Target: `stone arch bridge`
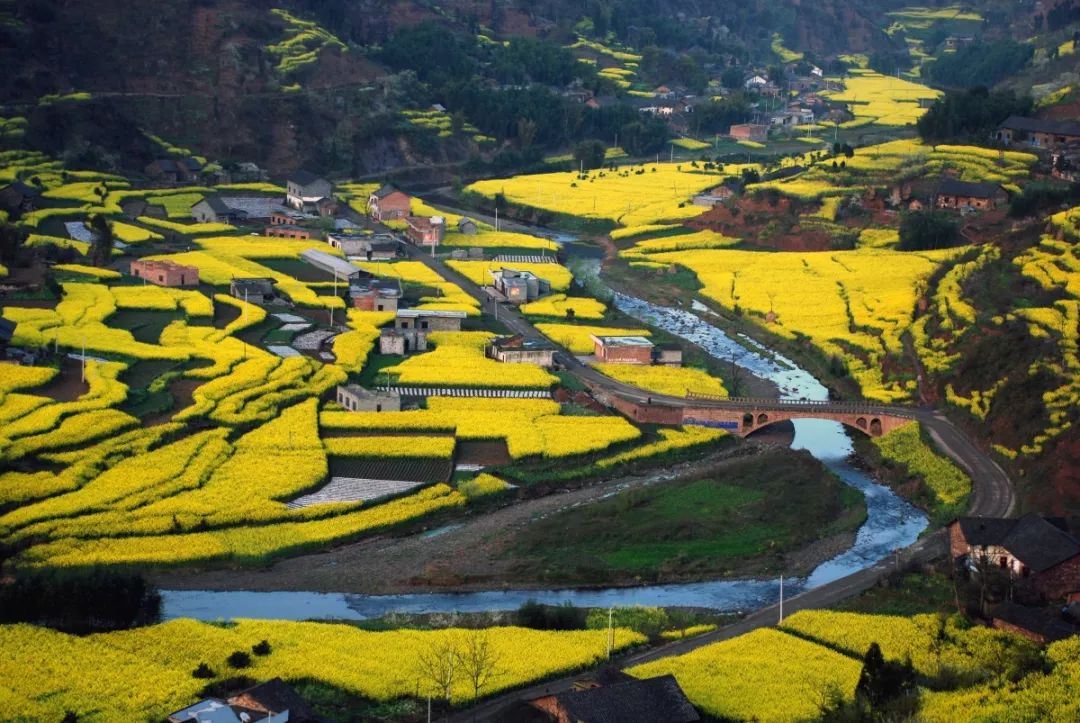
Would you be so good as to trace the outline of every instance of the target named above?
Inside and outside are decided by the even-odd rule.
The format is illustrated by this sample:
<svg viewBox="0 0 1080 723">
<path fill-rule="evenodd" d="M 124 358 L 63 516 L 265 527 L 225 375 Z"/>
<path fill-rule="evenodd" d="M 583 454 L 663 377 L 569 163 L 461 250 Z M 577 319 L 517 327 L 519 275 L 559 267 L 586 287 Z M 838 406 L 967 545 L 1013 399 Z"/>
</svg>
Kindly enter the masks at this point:
<svg viewBox="0 0 1080 723">
<path fill-rule="evenodd" d="M 872 437 L 881 436 L 916 418 L 913 411 L 902 408 L 859 402 L 812 401 L 782 401 L 773 399 L 727 398 L 692 393 L 687 395 L 682 410 L 682 423 L 720 428 L 744 437 L 777 422 L 799 419 L 822 419 L 839 422 Z"/>
</svg>

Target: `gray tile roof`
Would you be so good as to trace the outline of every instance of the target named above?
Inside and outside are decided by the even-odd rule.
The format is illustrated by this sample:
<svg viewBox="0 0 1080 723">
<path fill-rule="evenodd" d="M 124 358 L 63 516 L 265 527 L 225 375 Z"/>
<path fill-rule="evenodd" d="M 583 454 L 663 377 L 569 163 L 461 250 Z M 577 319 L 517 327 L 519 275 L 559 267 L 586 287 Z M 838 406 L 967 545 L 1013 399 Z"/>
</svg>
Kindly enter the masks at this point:
<svg viewBox="0 0 1080 723">
<path fill-rule="evenodd" d="M 700 721 L 700 717 L 671 674 L 647 679 L 623 682 L 585 690 L 563 693 L 556 696 L 559 703 L 572 720 L 582 723 L 692 723 Z"/>
<path fill-rule="evenodd" d="M 993 545 L 1003 547 L 1023 564 L 1036 572 L 1045 571 L 1080 554 L 1080 541 L 1060 526 L 1036 514 L 1029 514 L 1017 519 L 962 517 L 957 520 L 968 544 L 981 547 Z"/>
</svg>

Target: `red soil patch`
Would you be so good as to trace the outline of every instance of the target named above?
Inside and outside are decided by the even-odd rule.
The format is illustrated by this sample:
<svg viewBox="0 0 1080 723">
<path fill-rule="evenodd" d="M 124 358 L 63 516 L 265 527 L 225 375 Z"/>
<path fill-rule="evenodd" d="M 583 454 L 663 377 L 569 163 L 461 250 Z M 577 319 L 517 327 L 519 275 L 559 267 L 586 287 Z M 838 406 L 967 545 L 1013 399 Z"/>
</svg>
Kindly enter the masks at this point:
<svg viewBox="0 0 1080 723">
<path fill-rule="evenodd" d="M 800 226 L 797 212 L 803 209 L 801 205 L 794 207 L 790 199 L 782 196 L 771 206 L 767 200 L 744 197 L 738 200 L 733 209 L 719 204 L 686 224 L 696 230 L 711 230 L 731 237 L 744 239 L 754 245 L 784 251 L 823 251 L 832 248 L 832 239 L 826 231 L 806 229 Z"/>
<path fill-rule="evenodd" d="M 34 394 L 48 397 L 59 402 L 68 402 L 73 401 L 89 391 L 89 386 L 81 378 L 81 361 L 65 358 L 61 365 L 60 373 L 47 385 L 39 389 L 27 391 Z"/>
</svg>

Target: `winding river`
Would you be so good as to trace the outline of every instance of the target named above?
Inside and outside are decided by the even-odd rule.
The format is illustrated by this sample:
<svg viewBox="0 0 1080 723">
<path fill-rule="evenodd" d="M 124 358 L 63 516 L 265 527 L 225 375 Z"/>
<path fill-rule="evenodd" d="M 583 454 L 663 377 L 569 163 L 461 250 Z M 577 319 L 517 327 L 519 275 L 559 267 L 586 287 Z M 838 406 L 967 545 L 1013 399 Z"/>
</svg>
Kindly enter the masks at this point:
<svg viewBox="0 0 1080 723">
<path fill-rule="evenodd" d="M 298 592 L 187 591 L 163 591 L 163 618 L 187 617 L 210 620 L 244 617 L 293 620 L 316 619 L 370 619 L 393 613 L 437 613 L 512 610 L 529 600 L 550 604 L 569 602 L 575 606 L 596 607 L 643 605 L 699 607 L 728 612 L 746 612 L 775 602 L 780 594 L 780 580 L 738 579 L 706 582 L 590 590 L 565 589 L 383 595 Z M 852 444 L 839 423 L 810 419 L 793 421 L 795 433 L 792 448 L 808 450 L 845 483 L 859 490 L 866 498 L 867 518 L 850 549 L 818 566 L 808 577 L 784 579 L 786 597 L 835 580 L 871 565 L 914 542 L 929 523 L 924 514 L 850 464 Z M 699 304 L 691 311 L 658 306 L 625 294 L 613 293 L 613 303 L 625 314 L 696 344 L 718 359 L 734 362 L 750 374 L 777 384 L 784 399 L 827 400 L 828 391 L 817 379 L 790 360 L 745 337 L 736 340 L 706 320 L 711 312 Z M 578 281 L 598 285 L 600 261 L 591 254 L 571 254 L 571 266 Z"/>
</svg>

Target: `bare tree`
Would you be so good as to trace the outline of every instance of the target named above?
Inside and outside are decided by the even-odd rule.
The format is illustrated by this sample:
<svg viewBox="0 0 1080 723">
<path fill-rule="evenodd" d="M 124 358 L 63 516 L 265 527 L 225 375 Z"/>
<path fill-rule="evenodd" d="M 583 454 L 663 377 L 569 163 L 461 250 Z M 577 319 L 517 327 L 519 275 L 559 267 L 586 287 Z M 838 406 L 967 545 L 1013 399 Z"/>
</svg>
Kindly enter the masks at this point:
<svg viewBox="0 0 1080 723">
<path fill-rule="evenodd" d="M 474 699 L 480 698 L 481 692 L 501 673 L 498 668 L 499 662 L 499 656 L 492 646 L 488 633 L 484 630 L 472 630 L 460 640 L 457 651 L 458 659 L 458 664 L 462 673 L 472 686 Z"/>
<path fill-rule="evenodd" d="M 453 640 L 448 636 L 440 636 L 429 648 L 420 652 L 417 659 L 417 665 L 418 673 L 438 696 L 449 702 L 451 697 L 452 688 L 459 669 L 459 655 Z"/>
</svg>

